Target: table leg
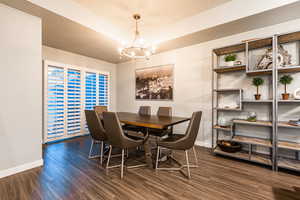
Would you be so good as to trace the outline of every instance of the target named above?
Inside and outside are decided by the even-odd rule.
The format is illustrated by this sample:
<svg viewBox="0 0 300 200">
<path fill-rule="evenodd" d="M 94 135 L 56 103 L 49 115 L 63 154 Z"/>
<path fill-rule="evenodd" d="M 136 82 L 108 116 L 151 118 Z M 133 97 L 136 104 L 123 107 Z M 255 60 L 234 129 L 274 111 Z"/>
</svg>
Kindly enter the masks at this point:
<svg viewBox="0 0 300 200">
<path fill-rule="evenodd" d="M 152 156 L 151 147 L 150 140 L 148 139 L 144 144 L 145 159 L 147 164 L 149 168 L 153 169 L 154 167 Z M 148 128 L 146 128 L 146 131 L 148 135 Z"/>
</svg>

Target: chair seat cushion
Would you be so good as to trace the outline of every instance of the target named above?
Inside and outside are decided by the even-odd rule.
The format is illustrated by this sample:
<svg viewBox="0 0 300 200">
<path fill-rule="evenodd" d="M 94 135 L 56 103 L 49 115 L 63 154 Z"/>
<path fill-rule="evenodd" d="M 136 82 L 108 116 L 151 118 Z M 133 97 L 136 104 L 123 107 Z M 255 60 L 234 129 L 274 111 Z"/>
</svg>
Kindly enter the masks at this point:
<svg viewBox="0 0 300 200">
<path fill-rule="evenodd" d="M 170 136 L 159 141 L 158 140 L 158 145 L 166 148 L 178 150 L 182 150 L 184 148 L 179 146 L 181 145 L 173 145 L 176 143 L 182 138 L 186 135 L 183 134 L 174 134 L 170 135 Z"/>
</svg>

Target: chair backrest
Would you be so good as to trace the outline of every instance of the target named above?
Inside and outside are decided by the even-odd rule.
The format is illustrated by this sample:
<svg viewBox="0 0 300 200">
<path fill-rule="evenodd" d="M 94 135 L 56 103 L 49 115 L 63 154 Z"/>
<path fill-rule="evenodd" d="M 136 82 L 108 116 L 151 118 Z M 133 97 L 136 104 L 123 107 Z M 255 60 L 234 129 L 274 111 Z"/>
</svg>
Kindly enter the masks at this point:
<svg viewBox="0 0 300 200">
<path fill-rule="evenodd" d="M 104 113 L 102 112 L 107 112 L 108 110 L 107 106 L 94 106 L 94 109 L 97 114 L 100 118 L 102 121 L 103 117 L 102 114 Z"/>
<path fill-rule="evenodd" d="M 105 128 L 109 143 L 114 146 L 122 148 L 122 144 L 124 136 L 124 133 L 122 129 L 121 124 L 118 117 L 116 113 L 112 112 L 104 112 L 103 115 L 104 124 Z"/>
<path fill-rule="evenodd" d="M 186 131 L 185 137 L 182 138 L 182 141 L 185 147 L 185 149 L 189 149 L 193 147 L 198 134 L 201 120 L 202 116 L 202 111 L 196 111 L 198 112 L 194 112 L 192 115 L 190 122 Z"/>
<path fill-rule="evenodd" d="M 140 106 L 139 111 L 138 110 L 139 115 L 151 115 L 151 107 L 149 106 Z"/>
<path fill-rule="evenodd" d="M 97 114 L 94 110 L 85 110 L 86 121 L 87 123 L 88 129 L 90 133 L 92 138 L 95 140 L 99 141 L 103 141 L 107 139 L 105 130 Z"/>
<path fill-rule="evenodd" d="M 157 116 L 164 117 L 168 117 L 172 116 L 172 107 L 159 107 L 157 112 Z"/>
</svg>

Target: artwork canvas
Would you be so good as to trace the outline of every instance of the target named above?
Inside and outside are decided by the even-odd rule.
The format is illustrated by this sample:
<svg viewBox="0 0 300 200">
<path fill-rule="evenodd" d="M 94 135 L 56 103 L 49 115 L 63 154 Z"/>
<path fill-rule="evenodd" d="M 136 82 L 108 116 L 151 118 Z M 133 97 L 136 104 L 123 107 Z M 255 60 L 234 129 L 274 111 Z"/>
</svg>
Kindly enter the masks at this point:
<svg viewBox="0 0 300 200">
<path fill-rule="evenodd" d="M 136 99 L 139 100 L 173 100 L 173 71 L 174 65 L 168 64 L 170 65 L 156 66 L 158 67 L 145 68 L 136 70 Z"/>
</svg>

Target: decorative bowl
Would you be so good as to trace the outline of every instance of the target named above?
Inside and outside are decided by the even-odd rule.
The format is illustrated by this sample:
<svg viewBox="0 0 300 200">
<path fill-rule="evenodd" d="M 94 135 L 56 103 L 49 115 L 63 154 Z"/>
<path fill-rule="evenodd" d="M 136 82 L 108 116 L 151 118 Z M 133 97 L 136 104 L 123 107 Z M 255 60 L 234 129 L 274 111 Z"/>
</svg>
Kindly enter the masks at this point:
<svg viewBox="0 0 300 200">
<path fill-rule="evenodd" d="M 219 140 L 217 143 L 218 146 L 222 151 L 230 153 L 234 153 L 240 151 L 241 149 L 241 144 L 239 144 L 239 143 L 227 140 Z"/>
</svg>

